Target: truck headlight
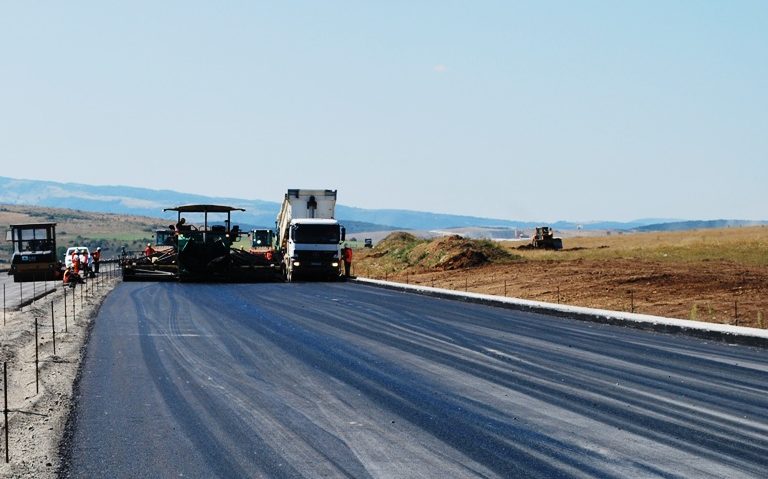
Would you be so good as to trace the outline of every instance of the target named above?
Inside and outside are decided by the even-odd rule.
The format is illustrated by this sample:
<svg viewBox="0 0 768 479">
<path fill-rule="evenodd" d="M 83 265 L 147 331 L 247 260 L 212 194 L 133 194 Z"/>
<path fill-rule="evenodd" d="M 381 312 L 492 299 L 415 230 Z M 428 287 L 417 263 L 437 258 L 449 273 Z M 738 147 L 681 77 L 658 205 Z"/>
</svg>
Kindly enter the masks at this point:
<svg viewBox="0 0 768 479">
<path fill-rule="evenodd" d="M 298 261 L 294 261 L 293 264 L 293 266 L 297 267 L 300 266 L 300 262 Z"/>
<path fill-rule="evenodd" d="M 333 267 L 338 267 L 339 265 L 339 263 L 337 262 L 332 262 L 331 265 Z"/>
</svg>

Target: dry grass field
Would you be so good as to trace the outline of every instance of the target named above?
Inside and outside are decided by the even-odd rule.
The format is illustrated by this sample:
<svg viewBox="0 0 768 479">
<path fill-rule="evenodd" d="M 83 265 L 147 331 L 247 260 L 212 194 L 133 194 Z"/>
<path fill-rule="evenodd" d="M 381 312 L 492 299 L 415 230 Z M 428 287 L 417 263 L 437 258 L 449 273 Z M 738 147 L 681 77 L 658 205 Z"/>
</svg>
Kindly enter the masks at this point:
<svg viewBox="0 0 768 479">
<path fill-rule="evenodd" d="M 162 220 L 146 217 L 96 213 L 65 209 L 10 205 L 0 205 L 0 225 L 6 228 L 11 224 L 57 222 L 57 246 L 62 257 L 67 246 L 84 245 L 93 249 L 101 245 L 105 257 L 117 256 L 124 245 L 128 250 L 142 250 L 141 244 L 151 240 L 155 229 L 163 226 Z M 10 257 L 11 247 L 9 242 L 2 242 L 2 254 L 0 254 L 0 262 L 6 262 Z"/>
<path fill-rule="evenodd" d="M 768 309 L 768 227 L 750 227 L 663 233 L 637 233 L 597 237 L 567 238 L 563 251 L 537 251 L 516 249 L 520 243 L 502 242 L 497 247 L 510 255 L 480 261 L 489 242 L 462 240 L 444 250 L 443 265 L 423 261 L 415 251 L 426 249 L 424 240 L 385 239 L 372 250 L 359 250 L 354 270 L 360 275 L 418 284 L 536 300 L 679 318 L 765 328 Z M 448 257 L 461 258 L 465 261 L 450 261 Z"/>
</svg>

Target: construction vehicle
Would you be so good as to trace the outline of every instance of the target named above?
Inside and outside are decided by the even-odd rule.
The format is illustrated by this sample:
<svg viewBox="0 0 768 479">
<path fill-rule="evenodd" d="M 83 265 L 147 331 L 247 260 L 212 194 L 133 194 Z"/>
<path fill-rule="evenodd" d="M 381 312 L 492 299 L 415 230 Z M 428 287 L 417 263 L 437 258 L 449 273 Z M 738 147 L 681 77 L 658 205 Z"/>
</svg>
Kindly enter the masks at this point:
<svg viewBox="0 0 768 479">
<path fill-rule="evenodd" d="M 177 211 L 178 219 L 175 229 L 177 244 L 176 255 L 178 267 L 178 279 L 182 281 L 248 281 L 268 279 L 276 279 L 279 275 L 279 261 L 266 261 L 266 255 L 255 254 L 251 250 L 239 249 L 232 246 L 244 235 L 238 225 L 231 225 L 231 213 L 235 211 L 246 211 L 241 208 L 218 205 L 188 205 L 165 209 L 164 211 Z M 187 223 L 183 215 L 202 214 L 203 224 L 196 226 Z M 215 221 L 217 214 L 220 219 Z"/>
<path fill-rule="evenodd" d="M 289 282 L 302 278 L 314 277 L 334 280 L 340 278 L 341 244 L 345 239 L 345 228 L 334 218 L 337 190 L 307 189 L 288 189 L 276 220 L 278 250 L 282 256 L 281 272 L 284 279 Z"/>
<path fill-rule="evenodd" d="M 13 243 L 13 252 L 11 260 L 11 265 L 8 275 L 14 275 L 14 282 L 24 282 L 58 280 L 62 278 L 64 266 L 56 257 L 56 223 L 32 223 L 11 225 L 5 238 Z"/>
<path fill-rule="evenodd" d="M 230 206 L 201 204 L 165 208 L 164 211 L 175 211 L 177 215 L 177 225 L 155 231 L 155 245 L 142 253 L 122 254 L 121 263 L 124 280 L 160 280 L 164 279 L 186 281 L 248 281 L 279 278 L 280 266 L 279 256 L 275 253 L 258 252 L 253 249 L 237 248 L 233 246 L 244 234 L 237 225 L 231 226 L 231 212 L 246 210 Z M 186 216 L 191 215 L 200 220 L 196 225 L 194 221 L 187 222 Z"/>
<path fill-rule="evenodd" d="M 153 253 L 148 255 L 143 251 L 130 253 L 124 250 L 121 255 L 119 260 L 122 272 L 123 280 L 127 281 L 136 280 L 175 280 L 178 275 L 178 270 L 176 254 L 176 235 L 173 229 L 155 229 L 155 241 L 152 248 Z"/>
<path fill-rule="evenodd" d="M 263 275 L 277 279 L 281 278 L 282 254 L 276 248 L 274 231 L 270 229 L 254 229 L 249 232 L 251 244 L 248 252 L 252 256 L 251 261 L 255 262 L 263 268 L 268 269 L 271 274 Z"/>
<path fill-rule="evenodd" d="M 554 237 L 554 230 L 547 226 L 543 226 L 541 227 L 536 227 L 536 232 L 531 243 L 532 248 L 537 249 L 542 249 L 561 250 L 563 246 L 562 238 Z"/>
<path fill-rule="evenodd" d="M 147 255 L 143 252 L 128 252 L 123 250 L 119 260 L 122 276 L 124 281 L 138 280 L 175 280 L 178 276 L 178 271 L 177 256 L 175 246 L 155 245 L 152 249 L 154 253 Z"/>
<path fill-rule="evenodd" d="M 176 242 L 175 231 L 171 229 L 155 229 L 155 240 L 154 249 L 157 251 L 175 250 L 176 246 Z"/>
</svg>

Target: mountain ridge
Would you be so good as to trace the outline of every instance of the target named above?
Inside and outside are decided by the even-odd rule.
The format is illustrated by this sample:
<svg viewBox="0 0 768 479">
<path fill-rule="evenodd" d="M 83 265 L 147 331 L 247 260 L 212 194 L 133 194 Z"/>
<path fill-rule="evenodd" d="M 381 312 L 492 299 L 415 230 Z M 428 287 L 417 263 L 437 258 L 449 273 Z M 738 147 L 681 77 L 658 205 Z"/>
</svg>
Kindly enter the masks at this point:
<svg viewBox="0 0 768 479">
<path fill-rule="evenodd" d="M 165 189 L 154 189 L 116 185 L 92 185 L 41 180 L 18 179 L 0 176 L 0 203 L 16 205 L 32 205 L 73 209 L 87 211 L 147 216 L 171 220 L 174 214 L 161 211 L 166 207 L 183 204 L 226 204 L 246 208 L 245 212 L 240 214 L 240 222 L 272 228 L 281 202 L 266 200 L 208 196 Z M 684 223 L 688 220 L 653 218 L 623 222 L 609 221 L 576 222 L 570 221 L 542 222 L 521 221 L 396 209 L 366 209 L 337 203 L 337 219 L 384 230 L 409 229 L 436 229 L 468 227 L 532 228 L 546 223 L 556 229 L 617 230 L 636 230 L 666 223 Z M 766 222 L 741 220 L 717 220 L 733 223 L 739 222 L 761 224 Z"/>
</svg>

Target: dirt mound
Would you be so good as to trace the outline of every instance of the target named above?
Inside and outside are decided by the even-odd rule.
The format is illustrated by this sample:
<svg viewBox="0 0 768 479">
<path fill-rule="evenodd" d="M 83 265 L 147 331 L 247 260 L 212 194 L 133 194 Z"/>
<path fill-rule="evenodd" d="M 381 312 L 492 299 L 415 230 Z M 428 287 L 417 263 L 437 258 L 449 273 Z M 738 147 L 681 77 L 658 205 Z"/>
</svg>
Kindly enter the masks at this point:
<svg viewBox="0 0 768 479">
<path fill-rule="evenodd" d="M 492 241 L 467 239 L 457 235 L 442 237 L 431 240 L 420 239 L 409 233 L 397 232 L 391 234 L 377 244 L 371 252 L 362 252 L 361 261 L 372 260 L 368 264 L 372 271 L 392 272 L 403 270 L 419 271 L 432 270 L 456 270 L 477 267 L 489 264 L 508 262 L 518 257 L 505 250 Z"/>
<path fill-rule="evenodd" d="M 376 245 L 370 253 L 370 257 L 377 258 L 388 256 L 399 258 L 404 260 L 415 246 L 426 241 L 418 238 L 412 234 L 400 231 L 391 233 Z"/>
<path fill-rule="evenodd" d="M 400 231 L 392 233 L 387 236 L 376 245 L 375 250 L 390 250 L 409 245 L 426 241 L 416 237 L 415 235 L 405 232 Z"/>
<path fill-rule="evenodd" d="M 426 262 L 436 269 L 451 270 L 476 267 L 492 263 L 508 261 L 514 259 L 512 255 L 492 241 L 467 239 L 456 235 L 436 239 L 426 244 Z"/>
</svg>

